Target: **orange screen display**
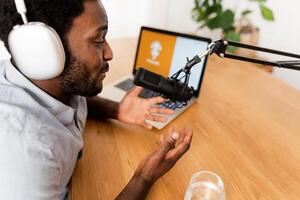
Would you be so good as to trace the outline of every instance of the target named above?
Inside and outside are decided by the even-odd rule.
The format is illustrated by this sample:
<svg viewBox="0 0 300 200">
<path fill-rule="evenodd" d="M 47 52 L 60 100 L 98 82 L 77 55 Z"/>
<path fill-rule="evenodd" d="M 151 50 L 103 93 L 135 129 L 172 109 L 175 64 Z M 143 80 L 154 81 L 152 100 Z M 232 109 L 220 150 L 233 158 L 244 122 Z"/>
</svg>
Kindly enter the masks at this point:
<svg viewBox="0 0 300 200">
<path fill-rule="evenodd" d="M 147 31 L 143 31 L 141 35 L 140 42 L 139 50 L 137 56 L 136 65 L 136 69 L 142 67 L 155 73 L 160 74 L 166 77 L 169 76 L 172 59 L 174 53 L 174 49 L 176 42 L 176 36 L 173 36 L 155 32 Z"/>
</svg>

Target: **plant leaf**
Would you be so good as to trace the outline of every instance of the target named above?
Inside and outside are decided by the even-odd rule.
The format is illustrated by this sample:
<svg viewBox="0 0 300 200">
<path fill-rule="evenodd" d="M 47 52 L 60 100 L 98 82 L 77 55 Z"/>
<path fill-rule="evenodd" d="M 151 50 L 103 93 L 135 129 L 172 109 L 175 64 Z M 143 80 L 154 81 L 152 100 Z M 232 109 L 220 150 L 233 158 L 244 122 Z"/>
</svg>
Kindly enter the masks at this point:
<svg viewBox="0 0 300 200">
<path fill-rule="evenodd" d="M 205 6 L 204 3 L 208 0 L 206 0 L 203 2 L 203 6 L 199 7 L 196 5 L 195 6 L 192 11 L 192 18 L 196 21 L 200 23 L 200 25 L 202 24 L 206 25 L 207 21 L 212 18 L 211 15 L 218 15 L 221 11 L 222 13 L 222 6 L 220 3 L 212 4 L 214 5 L 209 5 Z M 198 4 L 200 0 L 196 0 L 197 2 Z M 196 4 L 196 2 L 194 3 Z"/>
<path fill-rule="evenodd" d="M 260 4 L 260 7 L 261 13 L 264 19 L 270 21 L 274 21 L 274 16 L 272 10 L 265 6 L 266 5 Z"/>
<path fill-rule="evenodd" d="M 207 8 L 206 13 L 208 17 L 209 15 L 214 13 L 218 14 L 218 13 L 222 12 L 222 8 L 221 4 L 215 4 L 217 5 L 213 5 Z"/>
<path fill-rule="evenodd" d="M 206 7 L 209 6 L 209 1 L 208 0 L 204 0 L 203 4 L 201 5 L 204 6 Z"/>
<path fill-rule="evenodd" d="M 222 30 L 226 30 L 225 31 L 229 29 L 233 26 L 234 20 L 234 14 L 230 9 L 226 10 L 215 17 L 211 19 L 208 19 L 206 23 L 209 28 L 211 29 L 222 28 Z"/>
<path fill-rule="evenodd" d="M 244 17 L 252 13 L 254 11 L 249 10 L 245 10 L 241 13 L 242 17 Z"/>
</svg>

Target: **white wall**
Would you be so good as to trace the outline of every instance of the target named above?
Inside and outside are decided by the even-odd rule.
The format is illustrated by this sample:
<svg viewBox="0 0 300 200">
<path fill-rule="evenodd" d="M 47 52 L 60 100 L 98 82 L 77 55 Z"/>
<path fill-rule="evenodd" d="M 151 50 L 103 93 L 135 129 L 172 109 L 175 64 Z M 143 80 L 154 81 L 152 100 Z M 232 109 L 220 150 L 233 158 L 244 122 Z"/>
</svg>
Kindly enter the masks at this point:
<svg viewBox="0 0 300 200">
<path fill-rule="evenodd" d="M 168 4 L 169 0 L 128 0 L 124 1 L 120 0 L 102 0 L 102 2 L 107 11 L 107 13 L 109 20 L 109 29 L 108 36 L 109 38 L 128 37 L 137 37 L 139 33 L 140 27 L 143 25 L 163 28 L 167 26 L 166 10 L 168 10 Z"/>
<path fill-rule="evenodd" d="M 300 42 L 299 38 L 300 32 L 300 21 L 299 23 L 300 15 L 299 9 L 300 7 L 300 0 L 284 0 L 286 1 L 278 0 L 269 0 L 268 5 L 273 8 L 275 14 L 276 19 L 275 23 L 267 23 L 261 20 L 256 20 L 259 25 L 261 29 L 260 43 L 264 46 L 276 49 L 293 53 L 300 54 Z M 285 81 L 295 87 L 300 89 L 300 72 L 291 70 L 279 69 L 275 69 L 274 74 L 277 77 Z"/>
</svg>

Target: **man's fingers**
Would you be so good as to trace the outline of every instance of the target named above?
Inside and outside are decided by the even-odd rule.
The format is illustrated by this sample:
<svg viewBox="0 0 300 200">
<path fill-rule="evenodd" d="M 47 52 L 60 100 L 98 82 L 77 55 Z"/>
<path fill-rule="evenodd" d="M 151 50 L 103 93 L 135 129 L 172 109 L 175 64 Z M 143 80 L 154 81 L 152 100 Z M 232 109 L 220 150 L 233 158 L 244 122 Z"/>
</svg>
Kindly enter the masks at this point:
<svg viewBox="0 0 300 200">
<path fill-rule="evenodd" d="M 159 157 L 164 157 L 167 152 L 168 152 L 175 147 L 176 142 L 179 136 L 179 133 L 175 132 L 172 132 L 174 133 L 168 135 L 166 139 L 162 142 L 159 148 L 158 153 L 161 156 Z"/>
<path fill-rule="evenodd" d="M 151 105 L 156 104 L 162 103 L 166 101 L 167 100 L 163 98 L 159 96 L 160 97 L 154 97 L 147 100 L 149 101 Z"/>
<path fill-rule="evenodd" d="M 181 130 L 181 132 L 183 136 L 181 140 L 180 144 L 190 144 L 192 139 L 193 133 L 192 129 L 185 129 Z M 180 139 L 179 140 L 180 142 Z"/>
<path fill-rule="evenodd" d="M 172 114 L 174 113 L 174 110 L 165 108 L 156 107 L 152 107 L 149 109 L 150 113 L 165 114 L 169 114 L 167 115 Z"/>
<path fill-rule="evenodd" d="M 189 149 L 191 142 L 192 138 L 192 134 L 193 135 L 191 130 L 186 130 L 185 134 L 184 132 L 184 137 L 182 142 L 178 144 L 178 145 L 167 154 L 166 159 L 167 160 L 169 160 L 175 162 Z"/>
<path fill-rule="evenodd" d="M 129 95 L 136 96 L 138 96 L 143 89 L 143 87 L 137 86 L 135 86 L 129 93 Z"/>
<path fill-rule="evenodd" d="M 163 116 L 155 115 L 147 115 L 146 119 L 147 117 L 147 120 L 149 120 L 157 122 L 166 122 L 167 120 L 167 118 Z"/>
<path fill-rule="evenodd" d="M 178 140 L 177 141 L 176 146 L 181 143 L 182 143 L 185 137 L 186 133 L 181 130 L 179 136 Z"/>
</svg>

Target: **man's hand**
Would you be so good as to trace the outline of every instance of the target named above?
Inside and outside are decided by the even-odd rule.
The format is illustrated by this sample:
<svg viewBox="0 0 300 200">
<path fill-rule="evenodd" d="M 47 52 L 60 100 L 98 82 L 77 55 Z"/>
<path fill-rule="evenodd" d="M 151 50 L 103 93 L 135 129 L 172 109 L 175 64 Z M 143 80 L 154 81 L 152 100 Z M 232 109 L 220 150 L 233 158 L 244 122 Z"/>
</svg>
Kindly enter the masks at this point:
<svg viewBox="0 0 300 200">
<path fill-rule="evenodd" d="M 161 103 L 165 101 L 165 99 L 161 97 L 156 97 L 148 99 L 145 99 L 138 97 L 139 93 L 144 89 L 141 87 L 136 87 L 126 95 L 120 103 L 119 106 L 118 114 L 117 119 L 123 122 L 129 123 L 132 124 L 136 124 L 144 127 L 150 129 L 153 127 L 144 120 L 150 120 L 160 122 L 162 122 L 167 121 L 165 117 L 158 115 L 161 114 L 173 114 L 174 110 L 156 107 L 155 108 L 155 104 Z"/>
<path fill-rule="evenodd" d="M 151 187 L 158 178 L 159 178 L 172 168 L 178 159 L 189 149 L 192 137 L 192 130 L 188 129 L 181 129 L 180 131 L 176 131 L 170 128 L 168 136 L 165 139 L 161 136 L 160 144 L 156 150 L 155 150 L 144 159 L 140 163 L 134 175 L 128 184 L 118 196 L 115 200 L 143 200 L 146 196 Z"/>
<path fill-rule="evenodd" d="M 144 159 L 141 162 L 135 174 L 136 176 L 140 176 L 147 182 L 153 183 L 159 178 L 172 168 L 178 159 L 189 149 L 192 137 L 192 129 L 181 129 L 180 131 L 176 131 L 170 128 L 168 136 L 164 139 L 161 135 L 160 144 L 156 150 L 154 151 Z"/>
</svg>

